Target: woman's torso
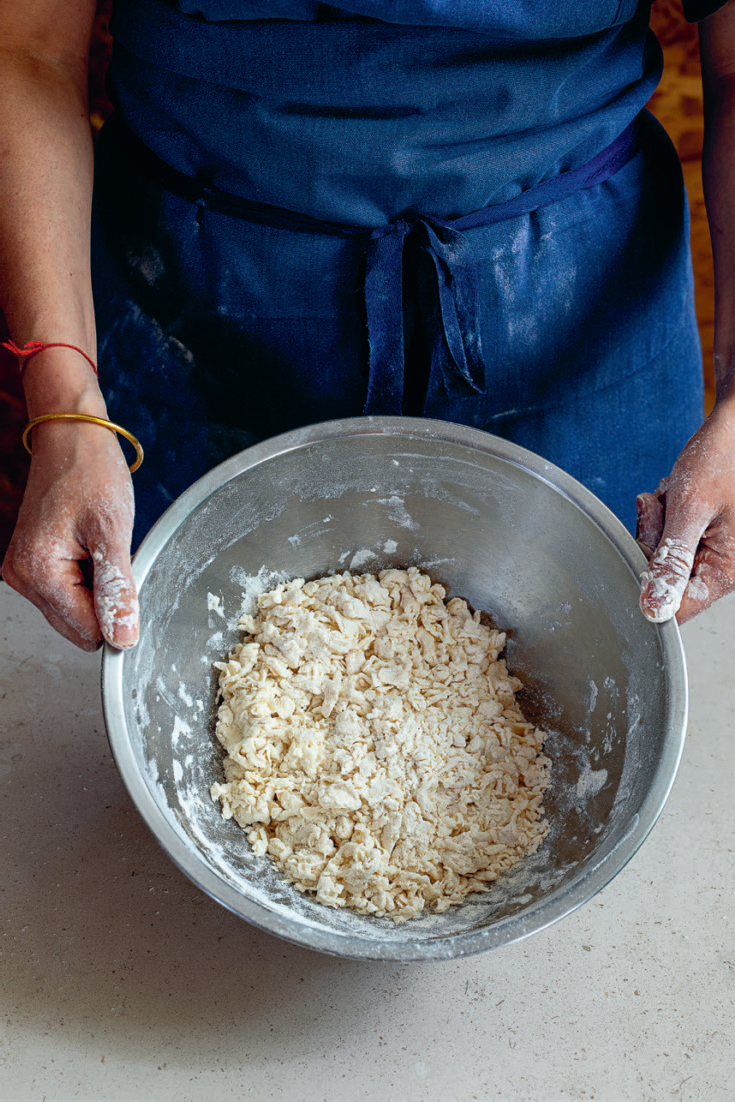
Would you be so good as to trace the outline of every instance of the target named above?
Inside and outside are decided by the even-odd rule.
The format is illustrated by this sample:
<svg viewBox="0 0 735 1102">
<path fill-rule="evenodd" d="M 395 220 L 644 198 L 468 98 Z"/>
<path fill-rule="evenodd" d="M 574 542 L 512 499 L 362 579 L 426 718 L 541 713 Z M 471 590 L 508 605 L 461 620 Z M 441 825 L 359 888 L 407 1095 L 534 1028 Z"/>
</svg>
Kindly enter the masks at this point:
<svg viewBox="0 0 735 1102">
<path fill-rule="evenodd" d="M 110 85 L 114 101 L 134 131 L 165 161 L 184 172 L 242 196 L 322 218 L 370 227 L 412 210 L 448 219 L 508 199 L 537 183 L 588 162 L 622 131 L 648 100 L 660 74 L 660 49 L 647 29 L 649 4 L 626 0 L 596 0 L 582 5 L 525 0 L 353 2 L 349 11 L 301 0 L 190 0 L 117 0 L 112 27 L 115 39 Z"/>
</svg>

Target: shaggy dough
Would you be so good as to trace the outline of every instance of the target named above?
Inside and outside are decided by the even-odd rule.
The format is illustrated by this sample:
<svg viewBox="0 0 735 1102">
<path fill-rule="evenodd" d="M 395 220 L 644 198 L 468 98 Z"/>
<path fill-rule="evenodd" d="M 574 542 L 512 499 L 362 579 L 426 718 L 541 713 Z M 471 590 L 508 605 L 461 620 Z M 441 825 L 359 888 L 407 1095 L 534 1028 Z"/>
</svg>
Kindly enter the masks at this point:
<svg viewBox="0 0 735 1102">
<path fill-rule="evenodd" d="M 520 684 L 499 657 L 506 635 L 483 625 L 460 598 L 445 603 L 445 589 L 414 568 L 354 576 L 346 573 L 309 582 L 297 578 L 258 598 L 258 616 L 243 616 L 240 625 L 247 637 L 218 667 L 221 697 L 216 733 L 225 750 L 225 783 L 212 785 L 212 796 L 245 830 L 256 854 L 269 854 L 292 884 L 324 904 L 402 921 L 417 916 L 426 906 L 440 912 L 487 886 L 525 854 L 535 851 L 548 831 L 540 802 L 549 779 L 549 762 L 540 753 L 546 733 L 525 721 L 513 697 Z"/>
</svg>

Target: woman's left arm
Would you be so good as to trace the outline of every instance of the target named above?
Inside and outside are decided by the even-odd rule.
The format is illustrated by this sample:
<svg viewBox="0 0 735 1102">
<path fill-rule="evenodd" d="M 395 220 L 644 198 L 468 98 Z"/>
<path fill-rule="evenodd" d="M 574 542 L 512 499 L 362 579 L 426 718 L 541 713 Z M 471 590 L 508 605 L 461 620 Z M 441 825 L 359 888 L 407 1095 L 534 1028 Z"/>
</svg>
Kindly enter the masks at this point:
<svg viewBox="0 0 735 1102">
<path fill-rule="evenodd" d="M 642 494 L 638 500 L 640 541 L 655 550 L 642 581 L 641 608 L 649 619 L 660 622 L 675 616 L 683 623 L 735 587 L 735 0 L 731 0 L 699 25 L 704 95 L 705 133 L 703 160 L 704 191 L 713 249 L 715 281 L 715 332 L 714 351 L 716 402 L 712 412 L 681 453 L 671 474 L 654 495 Z"/>
</svg>

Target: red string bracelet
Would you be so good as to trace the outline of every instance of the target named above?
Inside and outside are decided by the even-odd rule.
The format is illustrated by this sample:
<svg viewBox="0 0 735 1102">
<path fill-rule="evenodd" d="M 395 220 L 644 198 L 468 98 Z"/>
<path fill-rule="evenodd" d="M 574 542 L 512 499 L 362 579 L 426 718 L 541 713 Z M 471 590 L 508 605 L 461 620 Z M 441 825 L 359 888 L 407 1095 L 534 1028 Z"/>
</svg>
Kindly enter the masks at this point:
<svg viewBox="0 0 735 1102">
<path fill-rule="evenodd" d="M 77 352 L 85 358 L 94 371 L 98 378 L 98 371 L 96 365 L 89 355 L 80 348 L 76 346 L 62 342 L 53 342 L 49 343 L 37 342 L 28 342 L 23 349 L 18 348 L 12 340 L 1 343 L 3 347 L 20 357 L 24 357 L 25 361 L 20 367 L 21 377 L 31 358 L 45 349 L 56 347 L 63 347 L 68 348 Z"/>
</svg>

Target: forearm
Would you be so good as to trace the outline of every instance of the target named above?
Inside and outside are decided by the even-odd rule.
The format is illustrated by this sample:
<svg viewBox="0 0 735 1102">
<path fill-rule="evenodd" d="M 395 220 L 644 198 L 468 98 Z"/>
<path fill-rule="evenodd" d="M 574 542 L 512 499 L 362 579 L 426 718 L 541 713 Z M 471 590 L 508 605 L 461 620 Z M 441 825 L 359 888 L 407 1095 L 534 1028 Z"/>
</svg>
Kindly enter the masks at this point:
<svg viewBox="0 0 735 1102">
<path fill-rule="evenodd" d="M 0 48 L 0 278 L 2 282 L 2 305 L 14 340 L 21 345 L 30 340 L 71 343 L 96 358 L 95 333 L 89 259 L 89 244 L 92 185 L 92 147 L 87 111 L 84 65 L 14 53 Z M 32 360 L 24 380 L 30 415 L 60 408 L 98 410 L 103 403 L 93 373 L 82 357 L 63 349 L 53 349 Z"/>
<path fill-rule="evenodd" d="M 731 0 L 699 25 L 705 116 L 705 142 L 703 154 L 703 178 L 713 251 L 715 279 L 715 334 L 714 351 L 717 401 L 712 412 L 687 443 L 667 477 L 653 494 L 645 493 L 638 498 L 638 535 L 640 543 L 653 551 L 648 568 L 642 577 L 641 609 L 653 622 L 662 622 L 674 615 L 683 623 L 735 588 L 735 0 Z"/>
<path fill-rule="evenodd" d="M 735 6 L 731 2 L 700 25 L 700 44 L 704 97 L 705 135 L 702 163 L 704 190 L 712 243 L 715 281 L 715 313 L 716 317 L 714 357 L 717 402 L 735 403 Z"/>
</svg>

